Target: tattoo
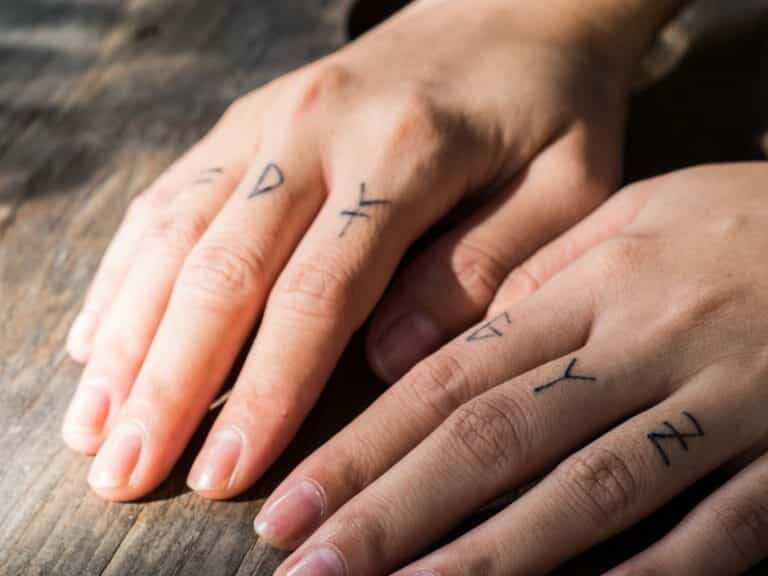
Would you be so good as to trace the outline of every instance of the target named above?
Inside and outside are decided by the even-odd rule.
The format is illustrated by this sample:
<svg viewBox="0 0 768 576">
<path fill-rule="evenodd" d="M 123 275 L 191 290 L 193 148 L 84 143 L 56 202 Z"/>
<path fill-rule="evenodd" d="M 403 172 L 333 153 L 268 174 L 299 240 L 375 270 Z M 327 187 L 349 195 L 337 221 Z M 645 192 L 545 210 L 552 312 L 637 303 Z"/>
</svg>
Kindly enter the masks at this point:
<svg viewBox="0 0 768 576">
<path fill-rule="evenodd" d="M 392 203 L 388 200 L 380 199 L 366 199 L 366 183 L 362 181 L 360 185 L 358 205 L 355 208 L 341 211 L 340 215 L 348 218 L 338 237 L 343 237 L 356 219 L 370 219 L 368 209 L 372 207 L 386 205 Z"/>
<path fill-rule="evenodd" d="M 220 167 L 215 167 L 203 171 L 199 174 L 197 178 L 191 182 L 192 187 L 193 186 L 210 183 L 214 181 L 217 177 L 223 173 L 223 169 Z"/>
<path fill-rule="evenodd" d="M 574 374 L 573 369 L 577 362 L 577 358 L 573 358 L 569 363 L 562 377 L 560 377 L 552 381 L 534 388 L 533 391 L 536 395 L 564 381 L 572 380 L 589 381 L 597 381 L 596 377 Z"/>
<path fill-rule="evenodd" d="M 483 324 L 472 332 L 469 335 L 466 339 L 468 342 L 502 337 L 504 334 L 498 326 L 506 326 L 511 324 L 511 318 L 508 312 L 504 312 Z"/>
<path fill-rule="evenodd" d="M 264 169 L 259 178 L 253 190 L 248 196 L 249 199 L 259 195 L 265 194 L 273 191 L 279 188 L 284 184 L 285 180 L 284 174 L 278 165 L 272 162 L 269 162 Z"/>
<path fill-rule="evenodd" d="M 686 439 L 704 436 L 704 432 L 699 422 L 693 415 L 688 412 L 683 411 L 681 414 L 686 417 L 695 430 L 694 432 L 681 432 L 668 421 L 664 421 L 663 425 L 666 429 L 665 431 L 648 433 L 647 437 L 656 449 L 667 467 L 671 465 L 670 457 L 664 449 L 661 443 L 662 441 L 672 439 L 676 440 L 684 451 L 688 451 L 688 444 Z"/>
</svg>

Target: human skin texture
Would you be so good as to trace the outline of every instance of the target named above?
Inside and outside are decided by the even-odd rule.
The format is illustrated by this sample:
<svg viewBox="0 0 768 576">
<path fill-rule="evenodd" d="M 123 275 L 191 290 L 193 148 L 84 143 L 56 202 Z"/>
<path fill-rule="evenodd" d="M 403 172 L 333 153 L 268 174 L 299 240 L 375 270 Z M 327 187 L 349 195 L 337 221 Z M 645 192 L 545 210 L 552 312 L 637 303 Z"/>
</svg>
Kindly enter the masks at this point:
<svg viewBox="0 0 768 576">
<path fill-rule="evenodd" d="M 63 438 L 74 450 L 96 455 L 88 481 L 104 499 L 129 500 L 145 495 L 167 477 L 220 388 L 254 325 L 262 323 L 237 381 L 191 471 L 188 485 L 208 498 L 229 498 L 250 486 L 282 452 L 313 405 L 348 340 L 379 303 L 369 334 L 368 356 L 373 367 L 386 381 L 394 382 L 419 360 L 481 318 L 502 281 L 512 271 L 512 286 L 522 297 L 537 281 L 522 264 L 535 251 L 571 227 L 606 199 L 618 181 L 625 102 L 634 65 L 653 32 L 679 2 L 537 2 L 422 0 L 341 51 L 275 81 L 235 102 L 208 134 L 133 202 L 101 265 L 67 343 L 72 357 L 87 363 L 62 427 Z M 467 199 L 475 206 L 393 278 L 403 254 L 419 236 Z"/>
<path fill-rule="evenodd" d="M 699 167 L 638 183 L 620 192 L 581 223 L 533 255 L 526 263 L 542 282 L 524 301 L 504 282 L 484 319 L 419 363 L 360 416 L 300 465 L 267 501 L 256 521 L 257 532 L 277 546 L 297 549 L 276 572 L 276 576 L 346 576 L 356 574 L 410 576 L 532 576 L 548 573 L 562 562 L 639 521 L 706 474 L 726 465 L 734 474 L 659 542 L 611 572 L 611 576 L 653 575 L 737 576 L 768 555 L 768 269 L 762 265 L 768 245 L 768 163 Z M 536 485 L 485 522 L 426 556 L 419 556 L 474 511 L 503 494 L 542 478 Z"/>
</svg>

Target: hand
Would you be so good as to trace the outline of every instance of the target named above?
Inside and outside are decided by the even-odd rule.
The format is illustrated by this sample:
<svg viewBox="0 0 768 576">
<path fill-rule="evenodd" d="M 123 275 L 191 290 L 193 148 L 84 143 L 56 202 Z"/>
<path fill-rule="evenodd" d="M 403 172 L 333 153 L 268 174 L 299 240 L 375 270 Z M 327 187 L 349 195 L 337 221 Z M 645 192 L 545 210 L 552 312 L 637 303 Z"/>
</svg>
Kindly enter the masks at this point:
<svg viewBox="0 0 768 576">
<path fill-rule="evenodd" d="M 394 322 L 393 334 L 411 334 L 411 357 L 385 343 L 371 345 L 371 357 L 381 373 L 392 380 L 425 354 L 481 317 L 501 280 L 531 253 L 581 219 L 607 196 L 617 178 L 630 58 L 566 8 L 490 1 L 481 5 L 424 0 L 341 52 L 277 81 L 235 103 L 211 132 L 135 201 L 106 254 L 69 341 L 73 357 L 89 361 L 63 426 L 63 437 L 72 448 L 97 455 L 88 481 L 105 499 L 134 499 L 154 489 L 169 473 L 213 399 L 259 317 L 262 323 L 233 391 L 190 473 L 189 485 L 208 497 L 229 497 L 250 486 L 285 448 L 314 402 L 351 334 L 362 324 L 382 294 L 405 250 L 426 230 L 472 193 L 487 192 L 486 203 L 427 248 L 399 278 L 373 325 L 372 343 Z M 519 294 L 530 292 L 531 280 L 522 267 L 517 277 Z M 430 289 L 441 285 L 437 299 Z"/>
<path fill-rule="evenodd" d="M 698 576 L 738 574 L 768 555 L 768 355 L 768 269 L 760 264 L 768 248 L 767 163 L 693 169 L 637 184 L 619 193 L 587 219 L 532 257 L 527 265 L 544 282 L 534 295 L 510 307 L 502 285 L 487 319 L 417 365 L 352 424 L 306 460 L 276 491 L 257 518 L 257 531 L 274 544 L 292 548 L 323 522 L 275 574 L 328 576 L 388 574 L 409 561 L 484 503 L 544 475 L 543 480 L 491 519 L 452 542 L 396 572 L 397 576 L 530 575 L 547 573 L 568 558 L 635 523 L 704 475 L 734 459 L 751 463 L 697 507 L 673 532 L 612 574 L 682 574 Z"/>
</svg>

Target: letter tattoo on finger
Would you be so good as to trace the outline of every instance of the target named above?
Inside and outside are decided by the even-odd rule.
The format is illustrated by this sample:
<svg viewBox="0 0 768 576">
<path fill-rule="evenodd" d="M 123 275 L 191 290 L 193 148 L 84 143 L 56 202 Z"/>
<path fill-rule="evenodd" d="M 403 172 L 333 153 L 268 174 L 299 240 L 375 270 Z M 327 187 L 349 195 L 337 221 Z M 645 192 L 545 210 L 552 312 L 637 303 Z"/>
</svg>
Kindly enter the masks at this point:
<svg viewBox="0 0 768 576">
<path fill-rule="evenodd" d="M 674 425 L 667 421 L 662 423 L 665 429 L 662 431 L 654 431 L 647 434 L 647 438 L 653 444 L 661 458 L 665 466 L 671 466 L 671 459 L 669 455 L 662 445 L 662 441 L 672 440 L 677 442 L 684 451 L 689 451 L 689 446 L 687 440 L 704 436 L 704 431 L 698 420 L 688 412 L 684 411 L 680 414 L 685 417 L 693 430 L 690 432 L 681 432 Z"/>
<path fill-rule="evenodd" d="M 597 377 L 574 374 L 573 370 L 577 362 L 577 358 L 573 358 L 567 366 L 563 375 L 545 384 L 538 386 L 533 389 L 534 394 L 538 394 L 555 386 L 565 381 L 588 381 L 593 382 L 597 381 Z"/>
<path fill-rule="evenodd" d="M 251 199 L 257 196 L 269 193 L 281 187 L 285 182 L 285 177 L 281 168 L 275 163 L 269 162 L 261 173 L 257 182 L 253 190 L 249 193 L 248 198 Z"/>
<path fill-rule="evenodd" d="M 370 219 L 369 210 L 374 207 L 388 205 L 391 201 L 383 199 L 370 199 L 366 197 L 367 189 L 366 181 L 360 183 L 358 204 L 354 208 L 340 211 L 340 215 L 347 218 L 346 223 L 339 233 L 339 237 L 343 237 L 347 232 L 354 221 L 358 219 Z"/>
<path fill-rule="evenodd" d="M 190 186 L 196 186 L 204 184 L 212 183 L 224 172 L 222 167 L 214 167 L 200 172 L 197 178 L 191 182 Z"/>
<path fill-rule="evenodd" d="M 508 312 L 504 312 L 484 323 L 474 330 L 467 336 L 466 341 L 469 342 L 498 338 L 504 336 L 503 328 L 511 324 L 511 318 Z"/>
</svg>

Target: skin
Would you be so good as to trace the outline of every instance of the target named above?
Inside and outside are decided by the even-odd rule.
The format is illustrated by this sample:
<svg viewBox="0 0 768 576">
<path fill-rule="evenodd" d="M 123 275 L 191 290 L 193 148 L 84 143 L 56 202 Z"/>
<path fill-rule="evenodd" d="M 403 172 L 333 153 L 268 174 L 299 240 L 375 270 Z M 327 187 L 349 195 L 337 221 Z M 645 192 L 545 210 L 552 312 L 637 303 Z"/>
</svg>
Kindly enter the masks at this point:
<svg viewBox="0 0 768 576">
<path fill-rule="evenodd" d="M 760 264 L 768 247 L 767 162 L 690 169 L 630 186 L 560 238 L 538 251 L 527 263 L 541 281 L 540 288 L 523 300 L 503 283 L 484 322 L 468 330 L 415 367 L 343 431 L 312 455 L 276 490 L 257 519 L 257 530 L 273 544 L 289 548 L 302 544 L 275 573 L 279 576 L 338 576 L 355 574 L 527 576 L 547 573 L 568 558 L 634 524 L 712 470 L 730 463 L 735 474 L 656 544 L 611 572 L 611 576 L 660 575 L 720 576 L 741 573 L 768 555 L 768 418 L 768 359 L 764 342 L 768 341 L 768 271 Z M 493 499 L 543 476 L 543 480 L 482 524 L 424 557 L 419 555 L 472 512 Z"/>
<path fill-rule="evenodd" d="M 340 52 L 282 78 L 235 102 L 211 132 L 134 201 L 101 264 L 67 344 L 73 358 L 88 363 L 62 427 L 63 438 L 74 450 L 96 455 L 88 481 L 107 500 L 133 500 L 151 491 L 166 478 L 220 389 L 241 348 L 260 319 L 258 332 L 232 392 L 190 472 L 189 485 L 205 497 L 224 498 L 238 494 L 257 480 L 288 444 L 318 396 L 349 337 L 371 312 L 392 280 L 392 289 L 378 307 L 369 336 L 369 361 L 383 378 L 393 382 L 419 360 L 482 317 L 505 276 L 513 272 L 510 290 L 526 294 L 536 280 L 520 263 L 602 203 L 617 182 L 624 108 L 633 65 L 652 34 L 680 2 L 527 2 L 488 0 L 481 4 L 423 0 Z M 395 270 L 405 251 L 422 233 L 468 198 L 479 203 L 395 278 Z M 426 287 L 441 285 L 438 296 Z"/>
</svg>

